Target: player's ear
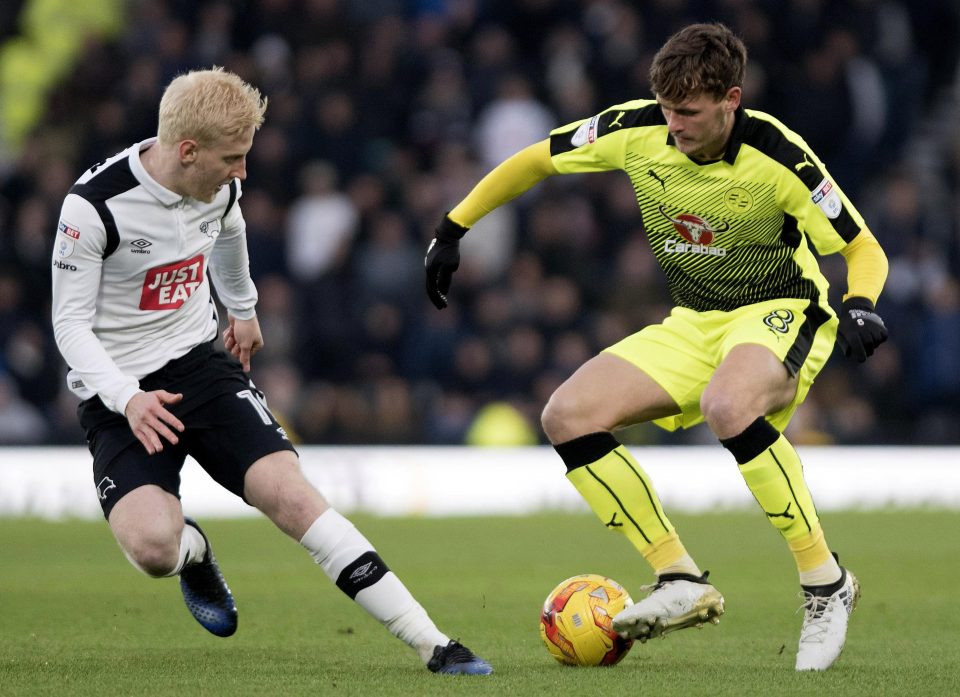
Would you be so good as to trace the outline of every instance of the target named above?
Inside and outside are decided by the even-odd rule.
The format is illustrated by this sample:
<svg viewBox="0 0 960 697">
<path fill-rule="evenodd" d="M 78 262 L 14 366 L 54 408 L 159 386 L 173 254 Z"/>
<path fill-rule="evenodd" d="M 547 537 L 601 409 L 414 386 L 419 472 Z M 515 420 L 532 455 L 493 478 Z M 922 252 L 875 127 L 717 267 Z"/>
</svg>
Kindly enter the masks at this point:
<svg viewBox="0 0 960 697">
<path fill-rule="evenodd" d="M 738 86 L 729 88 L 723 100 L 725 109 L 730 112 L 736 111 L 740 106 L 742 94 L 742 88 Z"/>
<path fill-rule="evenodd" d="M 188 164 L 194 162 L 197 158 L 199 146 L 196 140 L 182 140 L 178 145 L 178 152 L 180 160 L 182 164 Z"/>
</svg>

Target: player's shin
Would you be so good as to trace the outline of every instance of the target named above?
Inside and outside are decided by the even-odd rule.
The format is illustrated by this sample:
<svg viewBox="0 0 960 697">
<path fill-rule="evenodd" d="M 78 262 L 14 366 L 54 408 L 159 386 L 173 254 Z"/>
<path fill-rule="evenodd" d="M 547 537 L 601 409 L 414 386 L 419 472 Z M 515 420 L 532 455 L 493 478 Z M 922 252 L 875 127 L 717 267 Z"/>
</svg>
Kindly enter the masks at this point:
<svg viewBox="0 0 960 697">
<path fill-rule="evenodd" d="M 352 523 L 333 509 L 327 509 L 310 527 L 300 541 L 327 575 L 341 590 L 383 624 L 394 635 L 416 650 L 425 664 L 430 659 L 436 646 L 446 646 L 450 638 L 439 631 L 426 612 L 400 580 L 386 565 L 369 542 Z"/>
<path fill-rule="evenodd" d="M 597 432 L 554 446 L 567 468 L 567 477 L 607 528 L 625 535 L 647 560 L 658 575 L 680 573 L 698 576 L 702 573 L 687 553 L 665 513 L 647 475 L 626 449 L 609 432 Z"/>
<path fill-rule="evenodd" d="M 720 441 L 736 458 L 743 478 L 770 521 L 781 533 L 786 540 L 795 559 L 802 585 L 826 585 L 840 579 L 841 571 L 826 543 L 812 498 L 804 478 L 802 466 L 796 451 L 786 438 L 762 417 L 756 420 L 740 434 Z"/>
</svg>

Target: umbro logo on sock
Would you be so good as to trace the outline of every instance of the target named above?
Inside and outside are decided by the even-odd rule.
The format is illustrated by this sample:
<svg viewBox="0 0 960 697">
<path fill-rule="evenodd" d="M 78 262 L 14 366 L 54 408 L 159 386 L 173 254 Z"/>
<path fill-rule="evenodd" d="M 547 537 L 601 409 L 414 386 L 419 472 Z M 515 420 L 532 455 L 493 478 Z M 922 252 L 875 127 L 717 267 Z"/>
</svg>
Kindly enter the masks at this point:
<svg viewBox="0 0 960 697">
<path fill-rule="evenodd" d="M 349 577 L 349 580 L 354 581 L 364 579 L 376 570 L 376 568 L 373 561 L 370 561 L 354 570 Z M 372 570 L 371 567 L 375 567 Z"/>
</svg>

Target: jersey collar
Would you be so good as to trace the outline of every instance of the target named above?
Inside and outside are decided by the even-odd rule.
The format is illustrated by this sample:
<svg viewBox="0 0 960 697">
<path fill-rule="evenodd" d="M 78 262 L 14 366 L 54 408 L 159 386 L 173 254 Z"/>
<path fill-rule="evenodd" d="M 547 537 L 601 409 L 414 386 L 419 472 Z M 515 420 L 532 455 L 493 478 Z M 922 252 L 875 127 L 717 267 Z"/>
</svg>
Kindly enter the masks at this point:
<svg viewBox="0 0 960 697">
<path fill-rule="evenodd" d="M 164 206 L 171 207 L 180 203 L 184 197 L 166 188 L 151 177 L 144 167 L 140 159 L 140 153 L 148 147 L 156 143 L 158 138 L 154 137 L 140 142 L 131 148 L 129 163 L 131 171 L 142 186 Z"/>
<path fill-rule="evenodd" d="M 739 106 L 735 112 L 735 121 L 723 160 L 732 165 L 734 164 L 743 141 L 746 124 L 748 117 L 745 113 L 743 106 Z"/>
</svg>

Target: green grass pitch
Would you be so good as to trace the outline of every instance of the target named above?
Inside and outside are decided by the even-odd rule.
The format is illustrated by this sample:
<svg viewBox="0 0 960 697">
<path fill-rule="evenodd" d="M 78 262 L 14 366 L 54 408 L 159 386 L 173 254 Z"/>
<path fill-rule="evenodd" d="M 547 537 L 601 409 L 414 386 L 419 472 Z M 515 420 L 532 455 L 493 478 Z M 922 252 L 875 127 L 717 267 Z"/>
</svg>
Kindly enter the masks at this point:
<svg viewBox="0 0 960 697">
<path fill-rule="evenodd" d="M 864 594 L 852 620 L 845 653 L 831 671 L 821 674 L 795 674 L 793 664 L 801 616 L 793 561 L 776 532 L 758 512 L 672 517 L 688 547 L 726 597 L 727 612 L 719 626 L 685 631 L 635 647 L 617 667 L 590 669 L 562 667 L 548 655 L 538 635 L 538 610 L 547 592 L 564 577 L 583 572 L 603 573 L 619 581 L 635 595 L 652 578 L 639 554 L 589 515 L 547 514 L 528 517 L 433 519 L 352 517 L 446 633 L 458 638 L 495 664 L 495 674 L 487 678 L 430 675 L 409 651 L 334 587 L 301 548 L 262 519 L 202 521 L 237 600 L 241 624 L 235 637 L 220 640 L 201 629 L 183 607 L 176 579 L 148 580 L 128 565 L 102 521 L 0 520 L 0 695 L 17 695 L 528 695 L 783 696 L 790 695 L 960 695 L 960 609 L 957 604 L 960 573 L 960 512 L 914 511 L 827 513 L 823 517 L 829 541 L 861 579 Z"/>
</svg>

